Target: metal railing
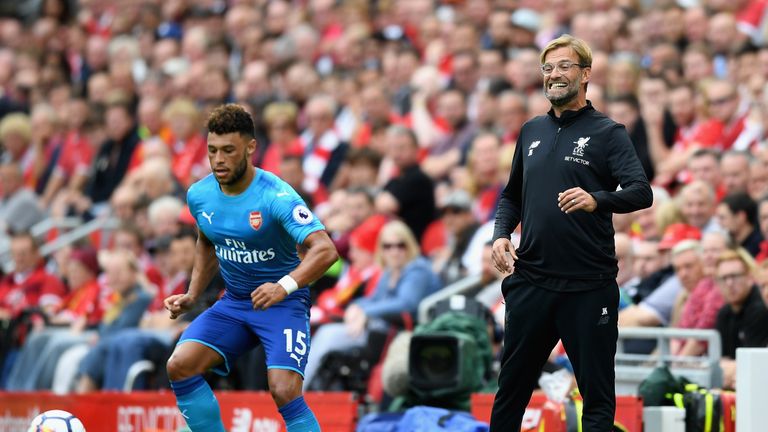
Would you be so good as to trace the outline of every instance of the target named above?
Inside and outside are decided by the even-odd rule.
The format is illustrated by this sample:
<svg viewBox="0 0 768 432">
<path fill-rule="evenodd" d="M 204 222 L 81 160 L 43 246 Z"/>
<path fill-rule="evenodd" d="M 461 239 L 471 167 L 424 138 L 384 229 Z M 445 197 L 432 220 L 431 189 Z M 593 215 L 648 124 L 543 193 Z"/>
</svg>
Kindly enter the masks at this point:
<svg viewBox="0 0 768 432">
<path fill-rule="evenodd" d="M 639 384 L 658 366 L 667 365 L 675 376 L 683 376 L 695 383 L 708 388 L 717 388 L 722 386 L 722 371 L 720 367 L 721 351 L 721 341 L 719 333 L 714 330 L 702 330 L 650 327 L 637 327 L 635 328 L 619 328 L 619 336 L 615 361 L 616 381 L 616 393 L 622 395 L 637 395 Z M 707 343 L 706 355 L 694 357 L 673 355 L 670 350 L 670 342 L 674 339 L 693 339 Z M 638 339 L 655 340 L 657 348 L 652 354 L 636 354 L 626 352 L 625 343 L 629 339 Z"/>
<path fill-rule="evenodd" d="M 480 275 L 466 277 L 422 299 L 418 307 L 418 323 L 424 323 L 429 321 L 428 316 L 430 308 L 440 301 L 454 295 L 463 294 L 470 290 L 482 288 Z"/>
<path fill-rule="evenodd" d="M 78 217 L 68 217 L 64 218 L 48 218 L 31 227 L 29 232 L 36 238 L 44 238 L 51 230 L 55 229 L 64 230 L 53 240 L 40 246 L 40 254 L 45 257 L 68 245 L 72 244 L 99 230 L 105 230 L 109 231 L 117 229 L 120 223 L 118 219 L 107 217 L 94 219 L 85 223 Z M 6 236 L 0 239 L 0 264 L 6 273 L 12 271 L 14 264 L 10 255 L 10 243 Z M 104 245 L 93 245 L 99 248 Z"/>
</svg>

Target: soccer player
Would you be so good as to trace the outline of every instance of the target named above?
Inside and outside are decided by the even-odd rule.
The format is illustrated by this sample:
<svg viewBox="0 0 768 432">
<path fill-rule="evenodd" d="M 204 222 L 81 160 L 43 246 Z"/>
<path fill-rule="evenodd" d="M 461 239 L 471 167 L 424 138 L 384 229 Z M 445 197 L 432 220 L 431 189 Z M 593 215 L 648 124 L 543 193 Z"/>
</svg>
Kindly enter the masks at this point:
<svg viewBox="0 0 768 432">
<path fill-rule="evenodd" d="M 194 267 L 187 293 L 166 298 L 164 303 L 173 320 L 192 307 L 219 268 L 226 285 L 226 292 L 222 298 L 192 322 L 182 336 L 167 364 L 168 375 L 181 412 L 192 432 L 224 432 L 218 403 L 211 389 L 201 375 L 211 369 L 220 374 L 227 374 L 234 360 L 260 342 L 265 347 L 269 388 L 289 431 L 320 431 L 319 424 L 302 397 L 302 378 L 309 351 L 309 319 L 310 297 L 307 285 L 321 276 L 338 257 L 335 247 L 321 224 L 289 185 L 271 173 L 253 167 L 250 162 L 255 149 L 254 124 L 250 115 L 241 106 L 230 104 L 214 109 L 208 120 L 207 150 L 212 173 L 191 186 L 187 196 L 189 208 L 199 228 Z"/>
</svg>

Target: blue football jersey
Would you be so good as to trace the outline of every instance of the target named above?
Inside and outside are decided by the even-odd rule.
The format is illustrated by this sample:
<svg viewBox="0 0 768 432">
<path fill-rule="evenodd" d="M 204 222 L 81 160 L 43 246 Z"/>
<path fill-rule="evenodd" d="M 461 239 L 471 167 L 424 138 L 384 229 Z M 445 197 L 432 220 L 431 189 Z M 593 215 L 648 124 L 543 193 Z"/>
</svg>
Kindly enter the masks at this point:
<svg viewBox="0 0 768 432">
<path fill-rule="evenodd" d="M 229 294 L 236 298 L 249 298 L 252 291 L 263 283 L 276 282 L 295 268 L 300 263 L 295 245 L 302 244 L 309 234 L 325 228 L 291 186 L 273 174 L 256 168 L 255 177 L 247 189 L 237 196 L 229 196 L 224 194 L 212 173 L 192 185 L 187 192 L 187 199 L 190 211 L 202 233 L 214 244 L 222 275 Z"/>
</svg>

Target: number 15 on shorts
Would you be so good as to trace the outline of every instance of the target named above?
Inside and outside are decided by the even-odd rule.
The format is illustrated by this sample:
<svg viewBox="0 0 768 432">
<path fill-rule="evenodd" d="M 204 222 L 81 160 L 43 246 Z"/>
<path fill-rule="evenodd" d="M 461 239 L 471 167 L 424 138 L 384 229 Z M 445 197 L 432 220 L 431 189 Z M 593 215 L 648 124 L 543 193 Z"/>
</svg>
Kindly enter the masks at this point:
<svg viewBox="0 0 768 432">
<path fill-rule="evenodd" d="M 306 333 L 299 331 L 296 332 L 295 345 L 294 344 L 293 329 L 287 328 L 283 330 L 286 340 L 286 352 L 290 353 L 290 357 L 296 361 L 299 368 L 301 367 L 301 362 L 306 352 L 307 347 L 305 341 L 306 337 Z"/>
</svg>

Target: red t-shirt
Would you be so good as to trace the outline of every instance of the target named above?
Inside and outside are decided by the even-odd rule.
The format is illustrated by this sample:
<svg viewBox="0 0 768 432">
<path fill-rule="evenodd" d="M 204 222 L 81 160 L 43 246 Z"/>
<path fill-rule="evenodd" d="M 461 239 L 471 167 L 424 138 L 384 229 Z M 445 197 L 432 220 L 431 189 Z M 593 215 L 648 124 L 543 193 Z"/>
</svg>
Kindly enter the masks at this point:
<svg viewBox="0 0 768 432">
<path fill-rule="evenodd" d="M 92 147 L 86 136 L 75 131 L 71 131 L 66 134 L 64 141 L 63 148 L 58 160 L 56 168 L 58 172 L 66 178 L 70 178 L 76 174 L 84 174 L 89 168 L 92 161 L 94 152 Z"/>
<path fill-rule="evenodd" d="M 64 316 L 72 321 L 81 317 L 86 317 L 87 326 L 95 326 L 99 324 L 103 313 L 99 302 L 101 287 L 96 279 L 94 279 L 84 285 L 73 290 L 63 298 L 60 308 L 56 311 L 58 316 Z"/>
<path fill-rule="evenodd" d="M 10 310 L 13 316 L 17 316 L 24 310 L 28 308 L 60 304 L 67 291 L 65 285 L 56 277 L 46 272 L 42 264 L 25 277 L 14 273 L 5 276 L 0 282 L 0 308 Z"/>
</svg>

